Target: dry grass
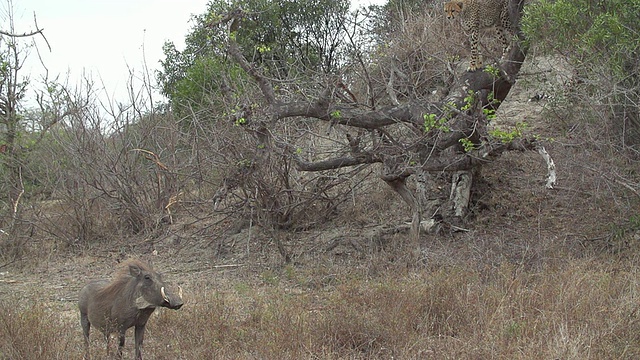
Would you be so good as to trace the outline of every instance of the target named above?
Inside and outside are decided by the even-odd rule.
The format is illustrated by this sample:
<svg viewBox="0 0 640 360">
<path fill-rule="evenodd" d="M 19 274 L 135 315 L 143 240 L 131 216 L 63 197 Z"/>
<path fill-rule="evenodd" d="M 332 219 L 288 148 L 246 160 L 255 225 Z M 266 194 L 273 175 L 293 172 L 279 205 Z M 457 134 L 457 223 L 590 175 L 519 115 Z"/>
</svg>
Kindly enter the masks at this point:
<svg viewBox="0 0 640 360">
<path fill-rule="evenodd" d="M 20 307 L 16 299 L 3 298 L 3 303 L 0 307 L 0 359 L 5 360 L 22 359 L 39 360 L 75 358 L 71 354 L 77 353 L 75 332 L 71 326 L 56 314 L 47 310 L 41 305 L 32 304 Z"/>
<path fill-rule="evenodd" d="M 638 267 L 635 261 L 621 260 L 606 265 L 595 259 L 572 260 L 561 266 L 537 271 L 529 271 L 508 264 L 481 271 L 463 267 L 406 270 L 392 269 L 376 277 L 357 276 L 352 273 L 337 274 L 331 285 L 310 288 L 298 284 L 300 279 L 314 283 L 313 273 L 289 268 L 276 275 L 284 277 L 296 271 L 296 281 L 248 285 L 236 279 L 227 290 L 219 291 L 210 286 L 200 286 L 181 311 L 160 311 L 150 321 L 144 349 L 147 359 L 374 359 L 380 358 L 433 359 L 615 359 L 640 357 L 640 325 L 637 312 L 639 296 Z M 6 301 L 0 312 L 0 359 L 80 359 L 82 355 L 80 327 L 73 319 L 65 319 L 33 303 L 9 308 Z M 99 335 L 93 334 L 92 352 L 104 357 L 104 343 Z M 124 358 L 133 357 L 133 333 L 129 331 Z"/>
</svg>

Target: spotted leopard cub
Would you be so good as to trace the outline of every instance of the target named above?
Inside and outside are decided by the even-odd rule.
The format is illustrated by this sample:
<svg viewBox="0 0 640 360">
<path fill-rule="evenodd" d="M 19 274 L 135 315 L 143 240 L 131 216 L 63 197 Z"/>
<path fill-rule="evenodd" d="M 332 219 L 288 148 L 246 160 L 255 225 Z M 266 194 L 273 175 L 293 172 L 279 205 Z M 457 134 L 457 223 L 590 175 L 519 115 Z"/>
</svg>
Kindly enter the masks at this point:
<svg viewBox="0 0 640 360">
<path fill-rule="evenodd" d="M 467 71 L 475 71 L 482 66 L 478 49 L 478 39 L 480 29 L 495 27 L 498 37 L 503 45 L 503 59 L 508 51 L 509 43 L 505 35 L 505 31 L 510 30 L 511 26 L 508 9 L 508 0 L 453 0 L 444 4 L 444 10 L 448 19 L 460 18 L 463 29 L 469 33 L 471 52 L 470 66 Z"/>
</svg>

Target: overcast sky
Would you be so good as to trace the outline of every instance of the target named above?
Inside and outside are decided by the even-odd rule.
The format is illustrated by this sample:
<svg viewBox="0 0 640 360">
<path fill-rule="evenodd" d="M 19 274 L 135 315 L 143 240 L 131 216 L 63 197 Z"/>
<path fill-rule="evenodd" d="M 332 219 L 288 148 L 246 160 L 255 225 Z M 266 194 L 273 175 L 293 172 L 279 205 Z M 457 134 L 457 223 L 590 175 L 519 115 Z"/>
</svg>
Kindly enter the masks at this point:
<svg viewBox="0 0 640 360">
<path fill-rule="evenodd" d="M 180 50 L 183 46 L 185 36 L 192 27 L 191 16 L 205 13 L 207 0 L 0 0 L 0 28 L 7 31 L 8 3 L 12 2 L 15 22 L 15 32 L 24 33 L 34 29 L 33 17 L 35 12 L 39 27 L 43 29 L 51 47 L 50 52 L 40 37 L 36 39 L 44 63 L 48 69 L 50 79 L 61 73 L 63 79 L 69 74 L 70 84 L 76 84 L 86 73 L 94 80 L 96 85 L 101 87 L 104 81 L 104 90 L 118 101 L 126 102 L 127 96 L 126 87 L 130 68 L 139 74 L 143 71 L 144 58 L 150 70 L 159 69 L 159 60 L 163 59 L 162 46 L 166 40 L 173 41 Z M 39 63 L 35 50 L 31 50 L 29 61 L 23 74 L 30 73 L 32 82 L 36 82 L 44 76 L 45 70 Z M 361 0 L 361 2 L 383 3 L 383 0 Z"/>
</svg>

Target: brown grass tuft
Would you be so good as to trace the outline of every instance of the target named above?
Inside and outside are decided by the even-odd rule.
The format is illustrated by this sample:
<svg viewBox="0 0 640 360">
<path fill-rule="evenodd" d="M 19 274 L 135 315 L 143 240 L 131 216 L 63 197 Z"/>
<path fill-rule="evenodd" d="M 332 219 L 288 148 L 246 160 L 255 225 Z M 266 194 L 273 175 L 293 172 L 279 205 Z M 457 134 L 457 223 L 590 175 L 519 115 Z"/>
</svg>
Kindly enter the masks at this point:
<svg viewBox="0 0 640 360">
<path fill-rule="evenodd" d="M 8 305 L 18 301 L 14 299 L 3 299 L 4 304 L 0 308 L 0 359 L 15 360 L 25 359 L 34 360 L 47 360 L 77 358 L 69 355 L 79 353 L 75 339 L 75 333 L 65 320 L 40 305 L 33 305 L 25 307 L 12 307 Z"/>
</svg>

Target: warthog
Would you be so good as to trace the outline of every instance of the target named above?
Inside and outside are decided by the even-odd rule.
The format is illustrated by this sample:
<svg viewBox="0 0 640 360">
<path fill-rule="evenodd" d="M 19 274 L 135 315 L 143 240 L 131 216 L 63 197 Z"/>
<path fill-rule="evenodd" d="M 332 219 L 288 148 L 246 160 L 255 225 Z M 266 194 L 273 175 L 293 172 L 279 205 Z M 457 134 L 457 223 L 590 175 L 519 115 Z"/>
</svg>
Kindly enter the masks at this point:
<svg viewBox="0 0 640 360">
<path fill-rule="evenodd" d="M 91 324 L 96 327 L 104 334 L 107 344 L 107 353 L 109 348 L 109 340 L 110 334 L 118 332 L 119 340 L 117 358 L 121 360 L 125 339 L 125 334 L 127 329 L 135 326 L 135 360 L 142 360 L 141 349 L 146 323 L 156 307 L 165 307 L 177 310 L 183 306 L 181 288 L 177 296 L 168 289 L 160 274 L 154 271 L 148 264 L 136 259 L 130 259 L 123 263 L 121 268 L 117 270 L 112 281 L 102 280 L 94 280 L 84 286 L 79 295 L 79 307 L 85 343 L 85 358 L 89 358 L 89 336 Z"/>
</svg>

